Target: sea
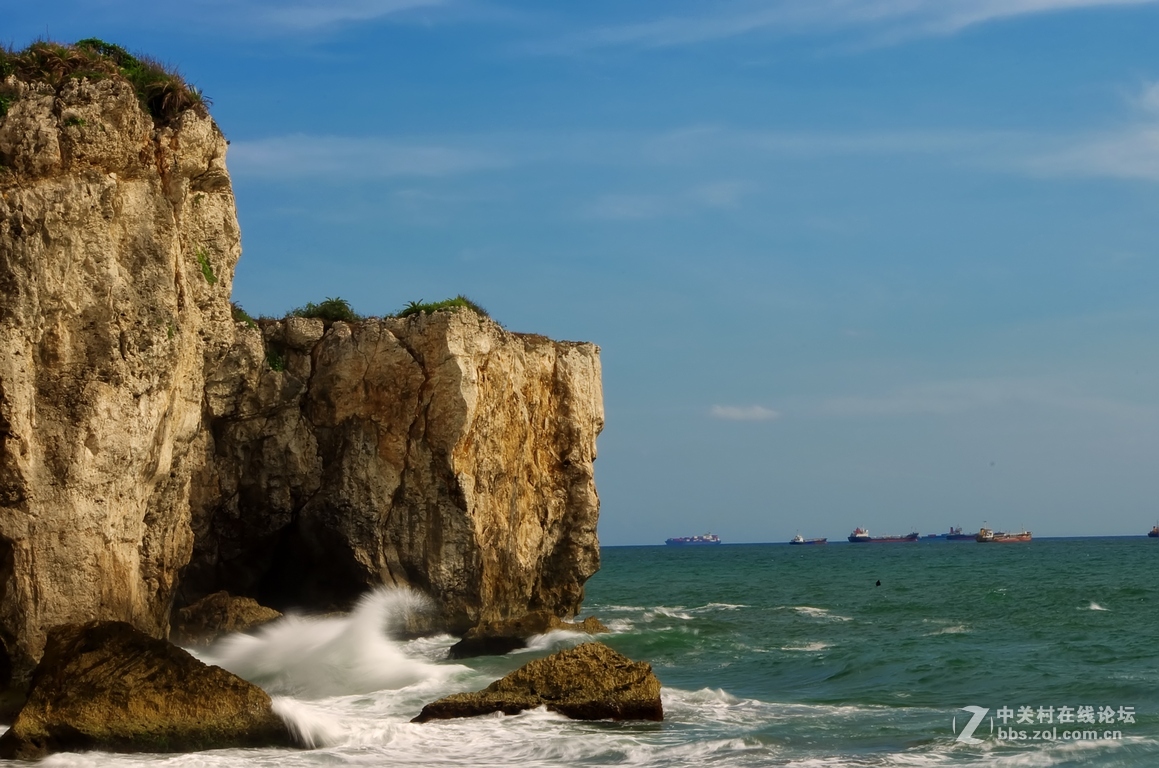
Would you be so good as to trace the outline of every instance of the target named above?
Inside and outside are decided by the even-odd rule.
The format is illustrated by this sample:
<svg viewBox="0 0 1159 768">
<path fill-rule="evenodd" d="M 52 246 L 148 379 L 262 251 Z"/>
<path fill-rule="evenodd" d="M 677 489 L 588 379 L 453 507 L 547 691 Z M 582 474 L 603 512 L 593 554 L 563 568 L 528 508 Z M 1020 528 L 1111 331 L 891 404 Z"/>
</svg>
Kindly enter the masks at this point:
<svg viewBox="0 0 1159 768">
<path fill-rule="evenodd" d="M 201 655 L 260 684 L 275 697 L 275 707 L 312 749 L 223 750 L 179 755 L 59 754 L 42 762 L 47 766 L 640 766 L 1159 766 L 1159 539 L 1135 538 L 1040 539 L 1020 544 L 932 541 L 892 544 L 662 546 L 604 548 L 601 571 L 589 581 L 582 616 L 597 615 L 613 632 L 597 638 L 633 659 L 649 661 L 662 684 L 663 723 L 574 722 L 544 710 L 411 725 L 423 704 L 452 692 L 476 690 L 534 658 L 593 638 L 562 631 L 534 638 L 530 648 L 501 656 L 449 662 L 450 636 L 395 642 L 388 633 L 408 611 L 422 610 L 422 598 L 405 592 L 372 592 L 349 616 L 292 616 L 253 635 L 231 637 Z"/>
</svg>

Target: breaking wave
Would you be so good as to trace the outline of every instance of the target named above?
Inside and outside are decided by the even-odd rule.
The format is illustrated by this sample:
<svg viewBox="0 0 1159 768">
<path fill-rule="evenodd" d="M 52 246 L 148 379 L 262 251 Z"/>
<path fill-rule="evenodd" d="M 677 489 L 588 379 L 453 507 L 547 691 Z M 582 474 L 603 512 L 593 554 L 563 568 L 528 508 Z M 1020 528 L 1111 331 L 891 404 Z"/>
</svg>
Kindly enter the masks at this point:
<svg viewBox="0 0 1159 768">
<path fill-rule="evenodd" d="M 428 599 L 410 590 L 381 588 L 365 595 L 351 613 L 342 616 L 320 617 L 288 615 L 249 634 L 235 634 L 225 638 L 203 655 L 206 661 L 222 667 L 260 686 L 271 693 L 311 699 L 403 688 L 422 681 L 444 679 L 463 670 L 462 666 L 434 663 L 407 655 L 401 645 L 387 636 L 390 629 L 402 626 L 407 617 L 428 608 Z"/>
</svg>

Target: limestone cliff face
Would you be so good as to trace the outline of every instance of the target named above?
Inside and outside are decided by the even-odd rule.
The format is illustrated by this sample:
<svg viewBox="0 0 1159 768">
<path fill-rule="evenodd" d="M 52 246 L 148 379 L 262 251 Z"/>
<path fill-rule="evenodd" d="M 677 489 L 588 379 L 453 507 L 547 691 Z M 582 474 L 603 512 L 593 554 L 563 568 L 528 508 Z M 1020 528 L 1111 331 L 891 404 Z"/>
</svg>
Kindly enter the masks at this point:
<svg viewBox="0 0 1159 768">
<path fill-rule="evenodd" d="M 155 637 L 166 637 L 172 609 L 222 589 L 281 607 L 345 607 L 358 593 L 381 584 L 411 585 L 435 598 L 437 627 L 454 631 L 543 611 L 566 618 L 579 608 L 585 580 L 598 568 L 595 440 L 604 423 L 597 347 L 511 333 L 468 309 L 350 324 L 293 318 L 256 327 L 233 323 L 228 299 L 240 244 L 223 136 L 203 109 L 189 108 L 158 123 L 142 109 L 133 86 L 113 76 L 102 79 L 64 79 L 56 87 L 8 79 L 0 84 L 8 112 L 0 117 L 0 689 L 25 677 L 41 654 L 49 627 L 98 620 L 125 621 Z"/>
<path fill-rule="evenodd" d="M 204 370 L 233 340 L 229 301 L 232 275 L 240 250 L 233 196 L 224 163 L 226 143 L 211 119 L 188 110 L 166 126 L 155 126 L 130 85 L 117 79 L 67 81 L 58 88 L 9 80 L 2 85 L 13 96 L 6 116 L 0 117 L 0 672 L 26 672 L 42 651 L 48 626 L 98 619 L 125 620 L 155 636 L 165 636 L 175 581 L 192 550 L 189 503 L 190 476 L 200 456 Z"/>
<path fill-rule="evenodd" d="M 339 605 L 376 584 L 409 585 L 435 598 L 441 628 L 463 631 L 479 622 L 513 618 L 539 609 L 567 617 L 579 610 L 585 580 L 598 569 L 598 503 L 593 476 L 596 437 L 604 425 L 598 347 L 512 333 L 467 309 L 351 324 L 295 318 L 253 329 L 238 323 L 234 347 L 207 379 L 211 456 L 194 485 L 195 553 L 182 581 L 188 601 L 218 589 L 255 596 L 269 604 Z"/>
</svg>

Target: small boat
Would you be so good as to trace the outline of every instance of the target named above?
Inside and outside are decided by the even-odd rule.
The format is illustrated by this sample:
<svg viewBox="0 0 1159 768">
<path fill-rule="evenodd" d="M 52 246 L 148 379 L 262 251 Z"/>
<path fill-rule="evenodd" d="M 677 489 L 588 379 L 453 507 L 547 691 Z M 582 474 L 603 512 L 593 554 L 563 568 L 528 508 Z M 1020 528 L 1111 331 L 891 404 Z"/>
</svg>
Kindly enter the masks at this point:
<svg viewBox="0 0 1159 768">
<path fill-rule="evenodd" d="M 718 545 L 722 543 L 719 537 L 710 533 L 688 537 L 679 537 L 667 539 L 665 543 L 669 546 L 688 546 L 711 545 Z"/>
<path fill-rule="evenodd" d="M 799 533 L 790 540 L 789 544 L 794 545 L 820 545 L 827 544 L 827 538 L 804 539 Z"/>
<path fill-rule="evenodd" d="M 1156 524 L 1147 535 L 1153 538 L 1159 538 L 1159 524 Z"/>
<path fill-rule="evenodd" d="M 888 543 L 913 542 L 919 540 L 919 533 L 915 532 L 902 536 L 900 535 L 891 535 L 875 537 L 871 537 L 867 529 L 857 527 L 852 534 L 848 535 L 848 541 L 852 543 Z"/>
<path fill-rule="evenodd" d="M 982 527 L 975 538 L 978 543 L 1018 543 L 1031 541 L 1032 536 L 1031 532 L 1024 530 L 1017 533 L 994 531 L 990 528 Z"/>
</svg>

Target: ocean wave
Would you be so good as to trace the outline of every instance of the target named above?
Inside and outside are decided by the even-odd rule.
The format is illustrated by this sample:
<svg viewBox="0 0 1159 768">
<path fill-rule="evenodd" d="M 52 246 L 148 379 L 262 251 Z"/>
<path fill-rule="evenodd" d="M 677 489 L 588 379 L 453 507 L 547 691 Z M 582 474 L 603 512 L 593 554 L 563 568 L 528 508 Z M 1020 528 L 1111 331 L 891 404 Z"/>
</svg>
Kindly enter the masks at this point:
<svg viewBox="0 0 1159 768">
<path fill-rule="evenodd" d="M 204 661 L 223 667 L 275 694 L 287 694 L 309 699 L 402 688 L 427 680 L 444 679 L 468 668 L 456 665 L 436 664 L 408 655 L 401 644 L 390 639 L 386 631 L 405 618 L 407 612 L 422 609 L 426 600 L 412 591 L 395 589 L 380 589 L 365 595 L 350 614 L 339 617 L 306 617 L 289 615 L 258 629 L 255 634 L 229 635 L 202 655 Z"/>
<path fill-rule="evenodd" d="M 1102 606 L 1097 603 L 1092 601 L 1087 609 L 1093 611 L 1107 611 L 1108 609 Z"/>
<path fill-rule="evenodd" d="M 821 642 L 813 642 L 800 645 L 793 645 L 781 646 L 781 651 L 815 652 L 825 650 L 833 646 L 829 643 Z"/>
<path fill-rule="evenodd" d="M 584 642 L 592 640 L 592 636 L 582 631 L 562 630 L 552 630 L 543 634 L 534 635 L 526 639 L 526 647 L 512 651 L 507 655 L 513 655 L 532 652 L 555 651 L 576 646 Z"/>
<path fill-rule="evenodd" d="M 831 613 L 829 609 L 806 606 L 787 606 L 792 610 L 800 614 L 815 618 L 823 618 L 838 621 L 852 621 L 851 617 Z"/>
</svg>

